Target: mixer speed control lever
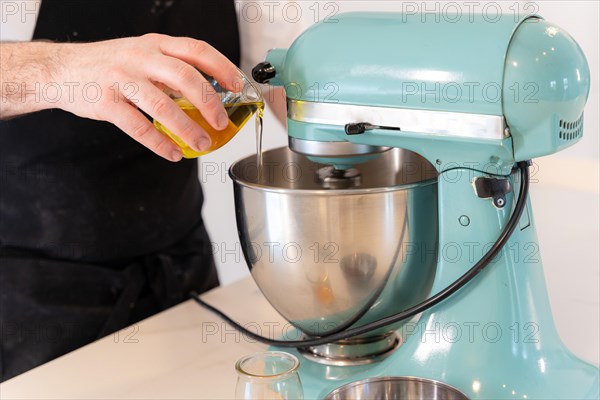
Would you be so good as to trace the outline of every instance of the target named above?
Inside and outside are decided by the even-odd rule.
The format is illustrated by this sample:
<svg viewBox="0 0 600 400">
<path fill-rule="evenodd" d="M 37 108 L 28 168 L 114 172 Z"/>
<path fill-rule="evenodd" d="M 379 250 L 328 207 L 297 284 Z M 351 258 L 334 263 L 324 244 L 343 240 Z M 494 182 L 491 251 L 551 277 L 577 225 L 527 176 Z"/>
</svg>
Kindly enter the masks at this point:
<svg viewBox="0 0 600 400">
<path fill-rule="evenodd" d="M 375 125 L 365 122 L 360 122 L 358 123 L 349 123 L 345 125 L 345 133 L 348 135 L 356 135 L 365 133 L 368 130 L 378 129 L 399 131 L 402 130 L 398 127 L 383 126 Z"/>
</svg>

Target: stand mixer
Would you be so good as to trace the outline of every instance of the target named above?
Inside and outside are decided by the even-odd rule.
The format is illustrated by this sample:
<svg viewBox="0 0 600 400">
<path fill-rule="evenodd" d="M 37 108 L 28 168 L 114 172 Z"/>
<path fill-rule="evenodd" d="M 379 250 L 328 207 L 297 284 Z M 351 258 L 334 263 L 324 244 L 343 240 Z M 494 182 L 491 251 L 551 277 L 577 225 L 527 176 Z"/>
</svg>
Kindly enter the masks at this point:
<svg viewBox="0 0 600 400">
<path fill-rule="evenodd" d="M 333 23 L 320 22 L 303 33 L 289 49 L 273 49 L 253 71 L 254 80 L 285 88 L 288 104 L 289 147 L 264 152 L 262 174 L 258 176 L 255 156 L 237 162 L 229 172 L 234 181 L 238 231 L 253 278 L 270 303 L 311 342 L 291 342 L 304 359 L 299 370 L 306 398 L 452 398 L 575 399 L 599 397 L 599 368 L 574 357 L 562 343 L 552 322 L 531 206 L 527 194 L 526 161 L 568 148 L 582 138 L 583 111 L 590 88 L 589 68 L 581 49 L 564 30 L 536 16 L 504 16 L 494 24 L 474 15 L 451 22 L 424 23 L 421 16 L 389 13 L 350 13 L 338 15 Z M 390 394 L 393 377 L 434 388 L 429 394 L 405 388 Z M 256 254 L 254 244 L 267 242 L 287 246 L 287 251 L 271 256 Z M 442 299 L 432 300 L 467 275 L 475 264 L 480 265 L 467 282 Z M 366 331 L 354 329 L 387 318 L 390 324 Z M 426 307 L 413 309 L 401 319 L 389 317 L 426 302 Z M 487 251 L 502 243 L 495 255 Z"/>
</svg>

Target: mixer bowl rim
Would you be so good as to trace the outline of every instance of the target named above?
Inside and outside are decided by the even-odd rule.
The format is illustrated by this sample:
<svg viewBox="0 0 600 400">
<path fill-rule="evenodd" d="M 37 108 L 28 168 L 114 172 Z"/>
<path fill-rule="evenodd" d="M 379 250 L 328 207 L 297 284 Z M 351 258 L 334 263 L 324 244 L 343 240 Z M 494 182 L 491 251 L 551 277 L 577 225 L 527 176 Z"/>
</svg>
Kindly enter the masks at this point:
<svg viewBox="0 0 600 400">
<path fill-rule="evenodd" d="M 332 390 L 325 396 L 324 400 L 333 399 L 335 395 L 339 394 L 349 389 L 354 387 L 371 383 L 374 383 L 399 380 L 402 381 L 413 381 L 431 384 L 442 387 L 457 394 L 465 399 L 469 399 L 464 392 L 455 387 L 440 381 L 433 379 L 414 376 L 394 376 L 391 375 L 387 376 L 378 376 L 355 381 L 344 384 Z"/>
<path fill-rule="evenodd" d="M 359 195 L 394 192 L 406 190 L 410 190 L 415 188 L 438 184 L 440 174 L 434 169 L 431 171 L 435 171 L 435 176 L 408 183 L 401 183 L 390 185 L 363 188 L 359 187 L 351 188 L 334 189 L 320 188 L 301 188 L 279 187 L 263 183 L 249 181 L 249 180 L 237 175 L 234 171 L 238 166 L 251 159 L 253 155 L 249 155 L 235 161 L 228 169 L 228 175 L 236 185 L 265 192 L 284 194 L 288 193 L 298 195 L 334 196 L 343 195 Z M 268 150 L 264 153 L 283 151 L 291 151 L 288 147 L 283 146 Z M 414 154 L 423 159 L 424 162 L 431 165 L 429 161 L 425 159 L 417 153 L 407 150 L 401 149 Z M 310 164 L 317 165 L 321 165 L 312 161 L 307 160 Z M 254 163 L 254 168 L 258 165 Z"/>
<path fill-rule="evenodd" d="M 372 188 L 338 189 L 309 189 L 287 188 L 279 188 L 262 184 L 256 184 L 238 180 L 231 171 L 232 166 L 229 172 L 230 177 L 234 182 L 237 185 L 252 189 L 260 190 L 262 192 L 285 194 L 322 196 L 357 195 L 363 195 L 396 192 L 413 189 L 419 187 L 434 185 L 438 184 L 438 177 L 408 184 L 403 184 L 392 186 Z"/>
</svg>

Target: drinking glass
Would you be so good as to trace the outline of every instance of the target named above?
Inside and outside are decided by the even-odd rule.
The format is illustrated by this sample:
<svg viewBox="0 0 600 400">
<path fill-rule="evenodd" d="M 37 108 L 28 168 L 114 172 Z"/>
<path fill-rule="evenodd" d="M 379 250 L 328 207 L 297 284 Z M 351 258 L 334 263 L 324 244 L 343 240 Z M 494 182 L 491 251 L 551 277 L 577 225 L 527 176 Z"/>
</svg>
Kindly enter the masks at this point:
<svg viewBox="0 0 600 400">
<path fill-rule="evenodd" d="M 248 355 L 242 358 L 236 363 L 236 370 L 238 374 L 238 378 L 235 393 L 236 399 L 253 400 L 288 400 L 294 400 L 303 399 L 303 390 L 298 372 L 299 362 L 297 358 L 291 354 L 277 351 L 270 351 Z"/>
</svg>

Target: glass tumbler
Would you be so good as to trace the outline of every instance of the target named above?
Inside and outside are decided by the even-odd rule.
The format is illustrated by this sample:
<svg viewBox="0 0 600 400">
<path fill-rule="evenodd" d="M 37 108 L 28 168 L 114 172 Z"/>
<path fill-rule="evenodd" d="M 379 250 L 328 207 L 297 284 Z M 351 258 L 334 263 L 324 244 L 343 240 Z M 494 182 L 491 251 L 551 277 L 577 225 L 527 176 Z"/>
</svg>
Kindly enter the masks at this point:
<svg viewBox="0 0 600 400">
<path fill-rule="evenodd" d="M 175 102 L 189 117 L 203 128 L 209 135 L 212 143 L 210 148 L 203 152 L 198 152 L 189 147 L 186 143 L 177 136 L 177 132 L 173 132 L 159 121 L 154 120 L 154 125 L 158 131 L 166 135 L 181 148 L 185 158 L 195 158 L 219 149 L 232 139 L 252 116 L 255 112 L 258 118 L 262 118 L 264 107 L 264 100 L 259 88 L 253 83 L 248 78 L 243 72 L 239 71 L 244 85 L 239 92 L 232 92 L 225 89 L 214 78 L 203 73 L 202 74 L 218 95 L 229 117 L 229 125 L 224 129 L 219 131 L 213 128 L 204 118 L 198 109 L 188 100 L 179 93 L 171 91 L 170 96 Z"/>
<path fill-rule="evenodd" d="M 236 369 L 238 376 L 235 395 L 236 399 L 255 400 L 277 399 L 280 400 L 287 399 L 294 400 L 303 399 L 303 390 L 298 372 L 299 362 L 296 357 L 288 353 L 276 351 L 269 351 L 249 355 L 242 358 L 236 363 Z"/>
</svg>

